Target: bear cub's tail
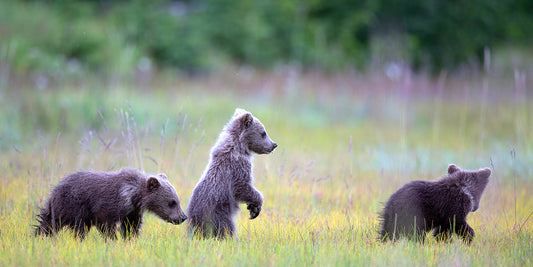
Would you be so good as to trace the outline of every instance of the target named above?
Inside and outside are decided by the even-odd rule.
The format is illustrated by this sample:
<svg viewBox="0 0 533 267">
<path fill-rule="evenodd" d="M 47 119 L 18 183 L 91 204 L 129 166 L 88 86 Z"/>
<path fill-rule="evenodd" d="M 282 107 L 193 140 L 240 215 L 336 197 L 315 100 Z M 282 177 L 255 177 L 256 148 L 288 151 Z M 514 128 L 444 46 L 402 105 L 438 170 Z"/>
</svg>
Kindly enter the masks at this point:
<svg viewBox="0 0 533 267">
<path fill-rule="evenodd" d="M 34 225 L 35 229 L 35 233 L 34 231 L 35 236 L 43 235 L 48 236 L 52 235 L 53 233 L 52 217 L 51 210 L 47 202 L 47 206 L 43 208 L 40 208 L 40 214 L 37 215 L 37 225 Z"/>
</svg>

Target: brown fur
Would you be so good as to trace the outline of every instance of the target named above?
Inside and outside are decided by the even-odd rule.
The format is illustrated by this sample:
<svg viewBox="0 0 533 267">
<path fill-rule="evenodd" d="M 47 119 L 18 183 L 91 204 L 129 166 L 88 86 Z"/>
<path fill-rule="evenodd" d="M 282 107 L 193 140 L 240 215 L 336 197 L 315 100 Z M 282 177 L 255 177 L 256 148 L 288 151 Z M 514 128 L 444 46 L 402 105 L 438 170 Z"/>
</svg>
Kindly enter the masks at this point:
<svg viewBox="0 0 533 267">
<path fill-rule="evenodd" d="M 238 203 L 246 203 L 250 212 L 250 219 L 256 218 L 261 211 L 263 200 L 262 194 L 253 187 L 252 166 L 252 152 L 259 154 L 267 154 L 273 151 L 277 145 L 268 136 L 262 123 L 250 113 L 241 109 L 236 109 L 235 114 L 219 135 L 218 140 L 212 148 L 208 165 L 194 190 L 190 200 L 187 213 L 189 217 L 188 226 L 190 233 L 207 237 L 211 236 L 222 238 L 234 235 L 236 229 L 233 219 L 239 210 Z"/>
<path fill-rule="evenodd" d="M 462 170 L 452 163 L 448 168 L 448 174 L 439 180 L 435 181 L 412 181 L 398 190 L 389 198 L 381 215 L 382 223 L 379 237 L 383 241 L 397 239 L 401 237 L 415 238 L 419 241 L 424 241 L 425 233 L 433 229 L 433 235 L 440 240 L 447 240 L 454 232 L 462 237 L 464 241 L 470 243 L 474 236 L 474 230 L 466 223 L 466 218 L 469 212 L 473 212 L 478 209 L 481 196 L 487 184 L 491 172 L 489 168 L 472 171 Z"/>
<path fill-rule="evenodd" d="M 55 187 L 41 212 L 37 217 L 38 224 L 35 231 L 36 235 L 52 236 L 63 227 L 67 226 L 73 230 L 78 237 L 83 238 L 94 224 L 100 231 L 108 237 L 116 239 L 116 224 L 121 223 L 120 228 L 123 238 L 138 234 L 142 223 L 143 212 L 147 210 L 153 212 L 162 219 L 175 224 L 179 224 L 187 218 L 180 207 L 180 201 L 175 189 L 169 182 L 165 174 L 159 174 L 155 176 L 148 176 L 133 169 L 123 169 L 118 172 L 77 172 L 68 176 Z"/>
</svg>

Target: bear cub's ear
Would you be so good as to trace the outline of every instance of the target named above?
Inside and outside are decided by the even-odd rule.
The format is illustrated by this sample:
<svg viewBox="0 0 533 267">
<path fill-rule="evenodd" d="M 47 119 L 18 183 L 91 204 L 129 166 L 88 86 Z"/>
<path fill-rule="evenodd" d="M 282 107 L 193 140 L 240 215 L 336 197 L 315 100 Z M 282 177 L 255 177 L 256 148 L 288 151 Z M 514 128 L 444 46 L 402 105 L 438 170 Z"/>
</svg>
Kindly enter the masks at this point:
<svg viewBox="0 0 533 267">
<path fill-rule="evenodd" d="M 234 113 L 233 116 L 234 119 L 241 116 L 246 113 L 250 113 L 249 112 L 241 108 L 236 108 Z"/>
<path fill-rule="evenodd" d="M 453 164 L 450 164 L 448 167 L 448 174 L 451 174 L 461 170 L 459 167 Z"/>
<path fill-rule="evenodd" d="M 252 125 L 253 121 L 253 115 L 252 117 L 251 113 L 246 113 L 241 117 L 241 121 L 242 125 L 244 125 L 245 128 L 249 128 Z"/>
<path fill-rule="evenodd" d="M 486 169 L 482 169 L 478 171 L 478 174 L 480 177 L 487 178 L 491 175 L 491 170 L 488 168 L 484 168 Z"/>
<path fill-rule="evenodd" d="M 238 121 L 240 125 L 242 125 L 246 128 L 250 127 L 252 125 L 253 121 L 253 117 L 251 113 L 243 109 L 239 108 L 237 108 L 233 116 L 233 119 Z"/>
<path fill-rule="evenodd" d="M 158 179 L 157 178 L 152 176 L 152 177 L 149 178 L 147 182 L 148 189 L 150 192 L 160 187 L 161 185 Z"/>
</svg>

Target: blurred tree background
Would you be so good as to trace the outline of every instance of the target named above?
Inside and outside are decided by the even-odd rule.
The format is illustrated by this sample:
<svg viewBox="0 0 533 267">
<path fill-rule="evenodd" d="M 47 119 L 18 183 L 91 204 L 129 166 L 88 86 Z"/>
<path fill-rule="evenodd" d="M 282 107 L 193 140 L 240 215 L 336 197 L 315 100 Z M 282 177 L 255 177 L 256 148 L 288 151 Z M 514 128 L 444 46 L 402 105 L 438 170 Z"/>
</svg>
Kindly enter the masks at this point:
<svg viewBox="0 0 533 267">
<path fill-rule="evenodd" d="M 350 67 L 362 69 L 389 61 L 399 61 L 415 69 L 436 73 L 443 69 L 455 69 L 463 65 L 482 62 L 484 49 L 509 46 L 527 48 L 533 42 L 533 0 L 476 0 L 466 1 L 448 0 L 370 0 L 284 0 L 274 1 L 252 0 L 189 0 L 179 1 L 157 0 L 150 1 L 136 0 L 88 0 L 80 1 L 64 0 L 22 1 L 2 0 L 0 4 L 0 72 L 7 69 L 16 74 L 39 73 L 56 80 L 68 76 L 83 75 L 88 71 L 105 74 L 127 76 L 151 68 L 177 69 L 186 73 L 207 73 L 230 64 L 247 65 L 266 69 L 285 64 L 297 65 L 305 69 L 335 70 Z"/>
</svg>

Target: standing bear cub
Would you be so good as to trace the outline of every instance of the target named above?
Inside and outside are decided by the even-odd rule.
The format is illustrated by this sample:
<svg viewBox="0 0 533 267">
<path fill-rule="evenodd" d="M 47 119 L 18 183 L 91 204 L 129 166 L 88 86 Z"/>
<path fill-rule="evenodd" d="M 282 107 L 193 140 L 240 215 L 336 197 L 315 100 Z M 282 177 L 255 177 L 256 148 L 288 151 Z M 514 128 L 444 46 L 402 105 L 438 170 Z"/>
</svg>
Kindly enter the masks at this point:
<svg viewBox="0 0 533 267">
<path fill-rule="evenodd" d="M 381 228 L 379 233 L 381 241 L 395 240 L 401 237 L 415 238 L 423 243 L 426 231 L 433 230 L 433 235 L 439 240 L 447 240 L 454 232 L 462 237 L 464 241 L 470 243 L 474 236 L 474 231 L 466 222 L 467 214 L 478 209 L 481 196 L 488 182 L 491 170 L 487 168 L 476 171 L 462 170 L 452 163 L 448 168 L 448 174 L 439 180 L 435 181 L 413 181 L 407 184 L 391 195 L 381 215 Z"/>
<path fill-rule="evenodd" d="M 180 207 L 180 200 L 175 189 L 169 182 L 165 174 L 147 175 L 133 169 L 126 168 L 116 172 L 77 172 L 68 176 L 54 188 L 49 198 L 37 217 L 38 224 L 35 231 L 36 235 L 52 236 L 64 226 L 71 228 L 79 238 L 83 239 L 93 224 L 107 237 L 116 239 L 116 224 L 120 223 L 120 231 L 124 239 L 138 234 L 142 223 L 143 212 L 147 210 L 154 213 L 162 219 L 174 224 L 181 224 L 187 217 Z"/>
<path fill-rule="evenodd" d="M 214 145 L 211 149 L 209 161 L 203 174 L 193 191 L 188 207 L 187 213 L 189 217 L 188 224 L 189 233 L 193 235 L 199 235 L 204 238 L 209 237 L 223 238 L 234 235 L 236 228 L 233 220 L 239 210 L 238 202 L 246 203 L 250 214 L 250 219 L 256 218 L 260 213 L 263 202 L 262 194 L 253 187 L 252 166 L 252 153 L 267 154 L 273 151 L 278 146 L 268 136 L 262 123 L 249 112 L 242 109 L 236 109 L 233 116 L 223 129 Z"/>
</svg>

